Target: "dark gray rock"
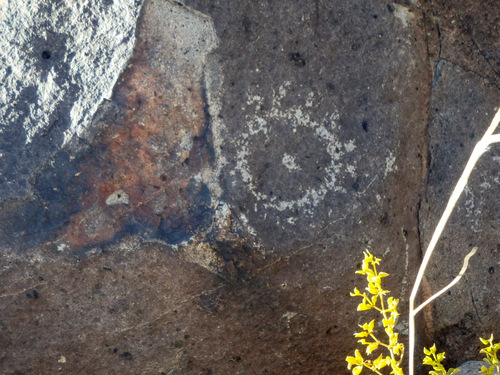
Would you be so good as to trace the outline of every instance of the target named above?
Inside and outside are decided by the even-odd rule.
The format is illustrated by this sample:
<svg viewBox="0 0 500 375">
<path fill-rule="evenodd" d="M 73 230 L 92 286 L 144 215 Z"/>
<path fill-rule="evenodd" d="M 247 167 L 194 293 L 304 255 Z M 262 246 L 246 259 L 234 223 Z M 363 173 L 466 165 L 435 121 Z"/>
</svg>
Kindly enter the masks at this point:
<svg viewBox="0 0 500 375">
<path fill-rule="evenodd" d="M 362 320 L 348 292 L 364 283 L 355 273 L 365 248 L 385 259 L 381 267 L 391 274 L 386 287 L 401 300 L 401 312 L 407 311 L 407 300 L 421 254 L 461 167 L 449 169 L 445 166 L 464 162 L 499 100 L 494 74 L 485 69 L 497 60 L 494 51 L 479 48 L 464 57 L 460 48 L 444 50 L 453 33 L 465 38 L 445 12 L 448 2 L 399 3 L 330 1 L 262 2 L 225 0 L 146 1 L 139 18 L 134 52 L 109 98 L 94 112 L 89 108 L 65 123 L 49 143 L 30 143 L 39 156 L 23 159 L 11 151 L 5 169 L 15 173 L 0 184 L 0 260 L 0 369 L 6 373 L 261 374 L 302 374 L 347 373 L 345 359 L 357 347 L 353 333 Z M 462 361 L 469 352 L 452 344 L 463 339 L 465 330 L 484 336 L 490 335 L 455 321 L 471 314 L 472 301 L 487 329 L 493 329 L 495 298 L 483 288 L 489 280 L 471 278 L 439 301 L 443 308 L 422 319 L 421 340 L 436 339 Z M 457 235 L 447 242 L 454 255 L 441 251 L 426 281 L 431 291 L 460 264 L 462 248 L 478 238 L 488 245 L 494 237 L 495 212 L 486 183 L 494 190 L 496 174 L 484 173 L 473 204 L 460 209 L 460 217 L 470 220 L 449 226 L 476 231 L 465 241 Z M 479 12 L 479 4 L 470 12 L 470 32 L 486 47 L 488 39 Z M 37 14 L 40 21 L 66 8 L 55 1 Z M 403 342 L 407 340 L 407 318 L 403 314 L 398 325 Z M 481 251 L 481 261 L 490 264 L 494 255 Z M 490 302 L 482 310 L 473 295 Z M 83 84 L 74 97 L 85 101 Z M 5 109 L 12 112 L 18 103 L 13 98 Z M 123 6 L 116 0 L 102 7 Z M 60 113 L 70 117 L 72 108 L 68 107 Z M 60 79 L 71 85 L 70 73 Z M 452 9 L 457 14 L 463 10 L 460 5 Z M 20 121 L 12 129 L 23 129 Z"/>
<path fill-rule="evenodd" d="M 450 194 L 461 174 L 476 142 L 482 137 L 499 105 L 499 77 L 495 67 L 498 63 L 498 51 L 493 52 L 498 44 L 497 34 L 493 32 L 496 22 L 489 17 L 498 17 L 500 11 L 494 2 L 485 2 L 465 9 L 462 4 L 446 2 L 436 2 L 434 9 L 439 21 L 441 54 L 437 59 L 429 110 L 430 121 L 428 130 L 430 153 L 428 182 L 420 213 L 420 227 L 424 247 L 428 244 L 435 226 L 441 215 Z M 496 272 L 499 264 L 500 245 L 498 239 L 499 217 L 497 213 L 500 208 L 498 196 L 500 166 L 498 162 L 500 153 L 498 145 L 493 145 L 488 153 L 483 155 L 476 167 L 437 248 L 427 273 L 428 293 L 436 292 L 450 282 L 459 273 L 464 257 L 473 246 L 478 246 L 478 252 L 471 260 L 466 276 L 444 296 L 433 303 L 432 314 L 426 315 L 426 325 L 432 338 L 442 350 L 446 351 L 450 366 L 455 367 L 465 359 L 476 357 L 479 337 L 489 337 L 492 333 L 498 336 L 498 315 L 500 305 L 493 286 L 498 284 L 500 275 Z M 474 22 L 480 14 L 482 22 Z"/>
</svg>

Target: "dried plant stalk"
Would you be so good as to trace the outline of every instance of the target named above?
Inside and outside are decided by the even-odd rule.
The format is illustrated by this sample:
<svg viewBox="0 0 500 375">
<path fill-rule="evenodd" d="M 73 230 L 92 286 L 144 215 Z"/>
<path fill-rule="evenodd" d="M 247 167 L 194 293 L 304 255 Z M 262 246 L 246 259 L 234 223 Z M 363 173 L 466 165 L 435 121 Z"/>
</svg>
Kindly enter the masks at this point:
<svg viewBox="0 0 500 375">
<path fill-rule="evenodd" d="M 481 139 L 476 145 L 468 161 L 464 170 L 451 195 L 441 218 L 437 225 L 426 251 L 415 281 L 409 301 L 409 375 L 414 375 L 415 328 L 415 314 L 419 311 L 427 304 L 455 284 L 460 278 L 466 270 L 469 259 L 478 248 L 473 249 L 466 257 L 464 261 L 464 266 L 455 280 L 441 291 L 437 293 L 415 309 L 414 305 L 415 299 L 430 258 L 450 216 L 467 183 L 471 173 L 480 157 L 486 152 L 491 144 L 500 142 L 500 134 L 493 134 L 497 127 L 500 121 L 500 108 L 499 108 L 490 125 Z"/>
</svg>

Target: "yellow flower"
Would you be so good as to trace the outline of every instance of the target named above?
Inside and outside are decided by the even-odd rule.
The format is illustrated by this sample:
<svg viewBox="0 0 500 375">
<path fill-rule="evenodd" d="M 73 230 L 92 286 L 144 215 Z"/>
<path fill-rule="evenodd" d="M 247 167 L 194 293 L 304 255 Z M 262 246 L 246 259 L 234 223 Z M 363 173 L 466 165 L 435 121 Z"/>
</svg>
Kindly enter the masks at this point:
<svg viewBox="0 0 500 375">
<path fill-rule="evenodd" d="M 397 310 L 399 300 L 390 297 L 386 299 L 386 295 L 390 292 L 382 288 L 382 278 L 389 276 L 389 274 L 382 272 L 378 272 L 376 266 L 380 263 L 381 259 L 374 256 L 368 251 L 365 250 L 361 270 L 355 272 L 366 276 L 367 287 L 365 288 L 366 292 L 362 293 L 356 288 L 349 294 L 354 297 L 361 297 L 362 301 L 357 307 L 358 311 L 374 309 L 378 311 L 382 316 L 382 322 L 386 336 L 386 342 L 381 341 L 376 335 L 375 320 L 360 325 L 363 331 L 354 334 L 359 340 L 357 342 L 365 346 L 366 355 L 371 356 L 376 350 L 388 349 L 390 355 L 386 355 L 380 354 L 373 362 L 369 359 L 364 359 L 357 349 L 354 357 L 347 357 L 348 367 L 354 375 L 361 373 L 362 369 L 366 368 L 377 374 L 383 375 L 379 370 L 385 367 L 390 366 L 392 370 L 391 374 L 403 375 L 400 365 L 404 354 L 404 345 L 398 342 L 398 334 L 393 332 L 399 314 Z"/>
<path fill-rule="evenodd" d="M 346 360 L 348 363 L 348 369 L 351 369 L 352 366 L 362 366 L 364 360 L 360 352 L 356 348 L 355 352 L 355 356 L 354 357 L 350 356 L 347 357 Z"/>
</svg>

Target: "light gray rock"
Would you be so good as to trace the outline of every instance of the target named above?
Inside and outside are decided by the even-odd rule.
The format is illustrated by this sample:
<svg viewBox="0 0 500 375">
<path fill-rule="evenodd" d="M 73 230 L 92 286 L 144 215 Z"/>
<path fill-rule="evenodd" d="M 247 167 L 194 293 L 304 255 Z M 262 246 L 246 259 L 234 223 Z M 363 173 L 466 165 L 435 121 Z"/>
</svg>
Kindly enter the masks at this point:
<svg viewBox="0 0 500 375">
<path fill-rule="evenodd" d="M 27 179 L 44 159 L 73 137 L 82 135 L 102 100 L 111 98 L 113 87 L 131 55 L 135 39 L 135 27 L 142 0 L 62 1 L 14 1 L 2 0 L 0 4 L 0 92 L 0 199 L 24 193 L 27 188 Z"/>
<path fill-rule="evenodd" d="M 481 361 L 468 361 L 461 365 L 461 366 L 457 368 L 460 369 L 460 375 L 478 375 L 480 372 L 482 367 L 485 366 L 485 362 Z M 495 375 L 498 372 L 494 372 Z"/>
</svg>

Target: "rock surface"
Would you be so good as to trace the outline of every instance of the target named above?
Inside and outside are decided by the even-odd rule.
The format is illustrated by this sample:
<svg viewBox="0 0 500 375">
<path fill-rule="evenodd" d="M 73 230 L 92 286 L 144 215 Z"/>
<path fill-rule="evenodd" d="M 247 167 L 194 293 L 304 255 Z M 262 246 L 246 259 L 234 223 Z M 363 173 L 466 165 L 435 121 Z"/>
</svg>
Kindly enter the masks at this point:
<svg viewBox="0 0 500 375">
<path fill-rule="evenodd" d="M 115 1 L 72 1 L 68 3 L 60 1 L 40 1 L 20 2 L 4 0 L 0 2 L 0 82 L 0 119 L 0 199 L 23 195 L 29 191 L 29 180 L 38 167 L 71 138 L 80 136 L 88 126 L 97 108 L 102 101 L 111 97 L 113 86 L 131 56 L 135 40 L 134 36 L 137 17 L 139 13 L 141 0 Z"/>
<path fill-rule="evenodd" d="M 499 105 L 500 74 L 499 39 L 499 24 L 500 10 L 495 2 L 485 2 L 469 7 L 447 1 L 434 3 L 434 13 L 438 20 L 440 53 L 437 60 L 429 109 L 429 172 L 425 195 L 422 202 L 420 227 L 424 247 L 429 242 L 433 229 L 440 217 L 451 191 L 458 180 L 474 146 L 483 135 Z M 433 312 L 426 323 L 439 348 L 446 351 L 450 366 L 455 367 L 466 359 L 476 359 L 478 355 L 479 337 L 488 337 L 493 333 L 497 338 L 500 303 L 494 291 L 500 280 L 500 243 L 498 239 L 499 217 L 500 151 L 498 145 L 494 145 L 480 160 L 437 248 L 427 274 L 428 293 L 438 291 L 455 277 L 462 266 L 463 258 L 473 246 L 478 246 L 478 252 L 471 260 L 469 269 L 459 285 L 451 290 L 433 305 Z"/>
<path fill-rule="evenodd" d="M 173 1 L 145 0 L 144 4 L 114 0 L 89 3 L 69 10 L 59 1 L 39 8 L 31 23 L 47 35 L 65 34 L 50 51 L 38 34 L 26 33 L 25 52 L 34 62 L 30 79 L 2 87 L 3 111 L 15 117 L 2 116 L 0 190 L 0 369 L 2 373 L 259 374 L 347 374 L 345 359 L 357 345 L 352 335 L 361 320 L 349 292 L 364 281 L 354 274 L 365 248 L 384 258 L 383 269 L 392 274 L 387 287 L 400 299 L 403 312 L 420 257 L 468 154 L 487 126 L 498 100 L 498 11 L 493 1 L 467 7 L 447 1 L 386 3 L 375 0 L 360 3 L 340 1 L 255 2 L 249 1 Z M 498 152 L 493 151 L 482 161 L 426 280 L 426 293 L 453 278 L 469 245 L 481 247 L 469 277 L 424 316 L 420 339 L 439 341 L 440 350 L 462 361 L 477 355 L 476 336 L 494 330 L 500 306 L 486 286 L 495 283 L 497 209 L 494 196 L 498 186 Z M 72 50 L 83 56 L 71 56 L 73 63 L 89 66 L 89 57 L 97 69 L 75 77 L 60 64 L 43 66 L 43 51 L 69 61 Z M 23 15 L 15 14 L 13 2 L 0 2 L 2 30 L 10 34 Z M 48 74 L 57 74 L 60 100 L 44 88 Z M 86 41 L 89 36 L 121 36 L 98 48 Z M 4 73 L 25 67 L 5 57 Z M 398 327 L 406 341 L 408 319 L 402 315 Z M 59 14 L 82 21 L 62 23 L 53 17 Z M 29 116 L 20 102 L 32 103 Z M 50 126 L 53 115 L 61 119 L 57 126 Z M 122 23 L 112 21 L 121 14 L 127 14 Z M 96 55 L 83 57 L 88 48 Z"/>
<path fill-rule="evenodd" d="M 481 361 L 468 361 L 457 368 L 460 370 L 460 374 L 463 375 L 476 375 L 480 374 L 481 370 L 481 368 L 485 366 L 485 362 Z M 496 370 L 493 374 L 497 374 Z"/>
</svg>

